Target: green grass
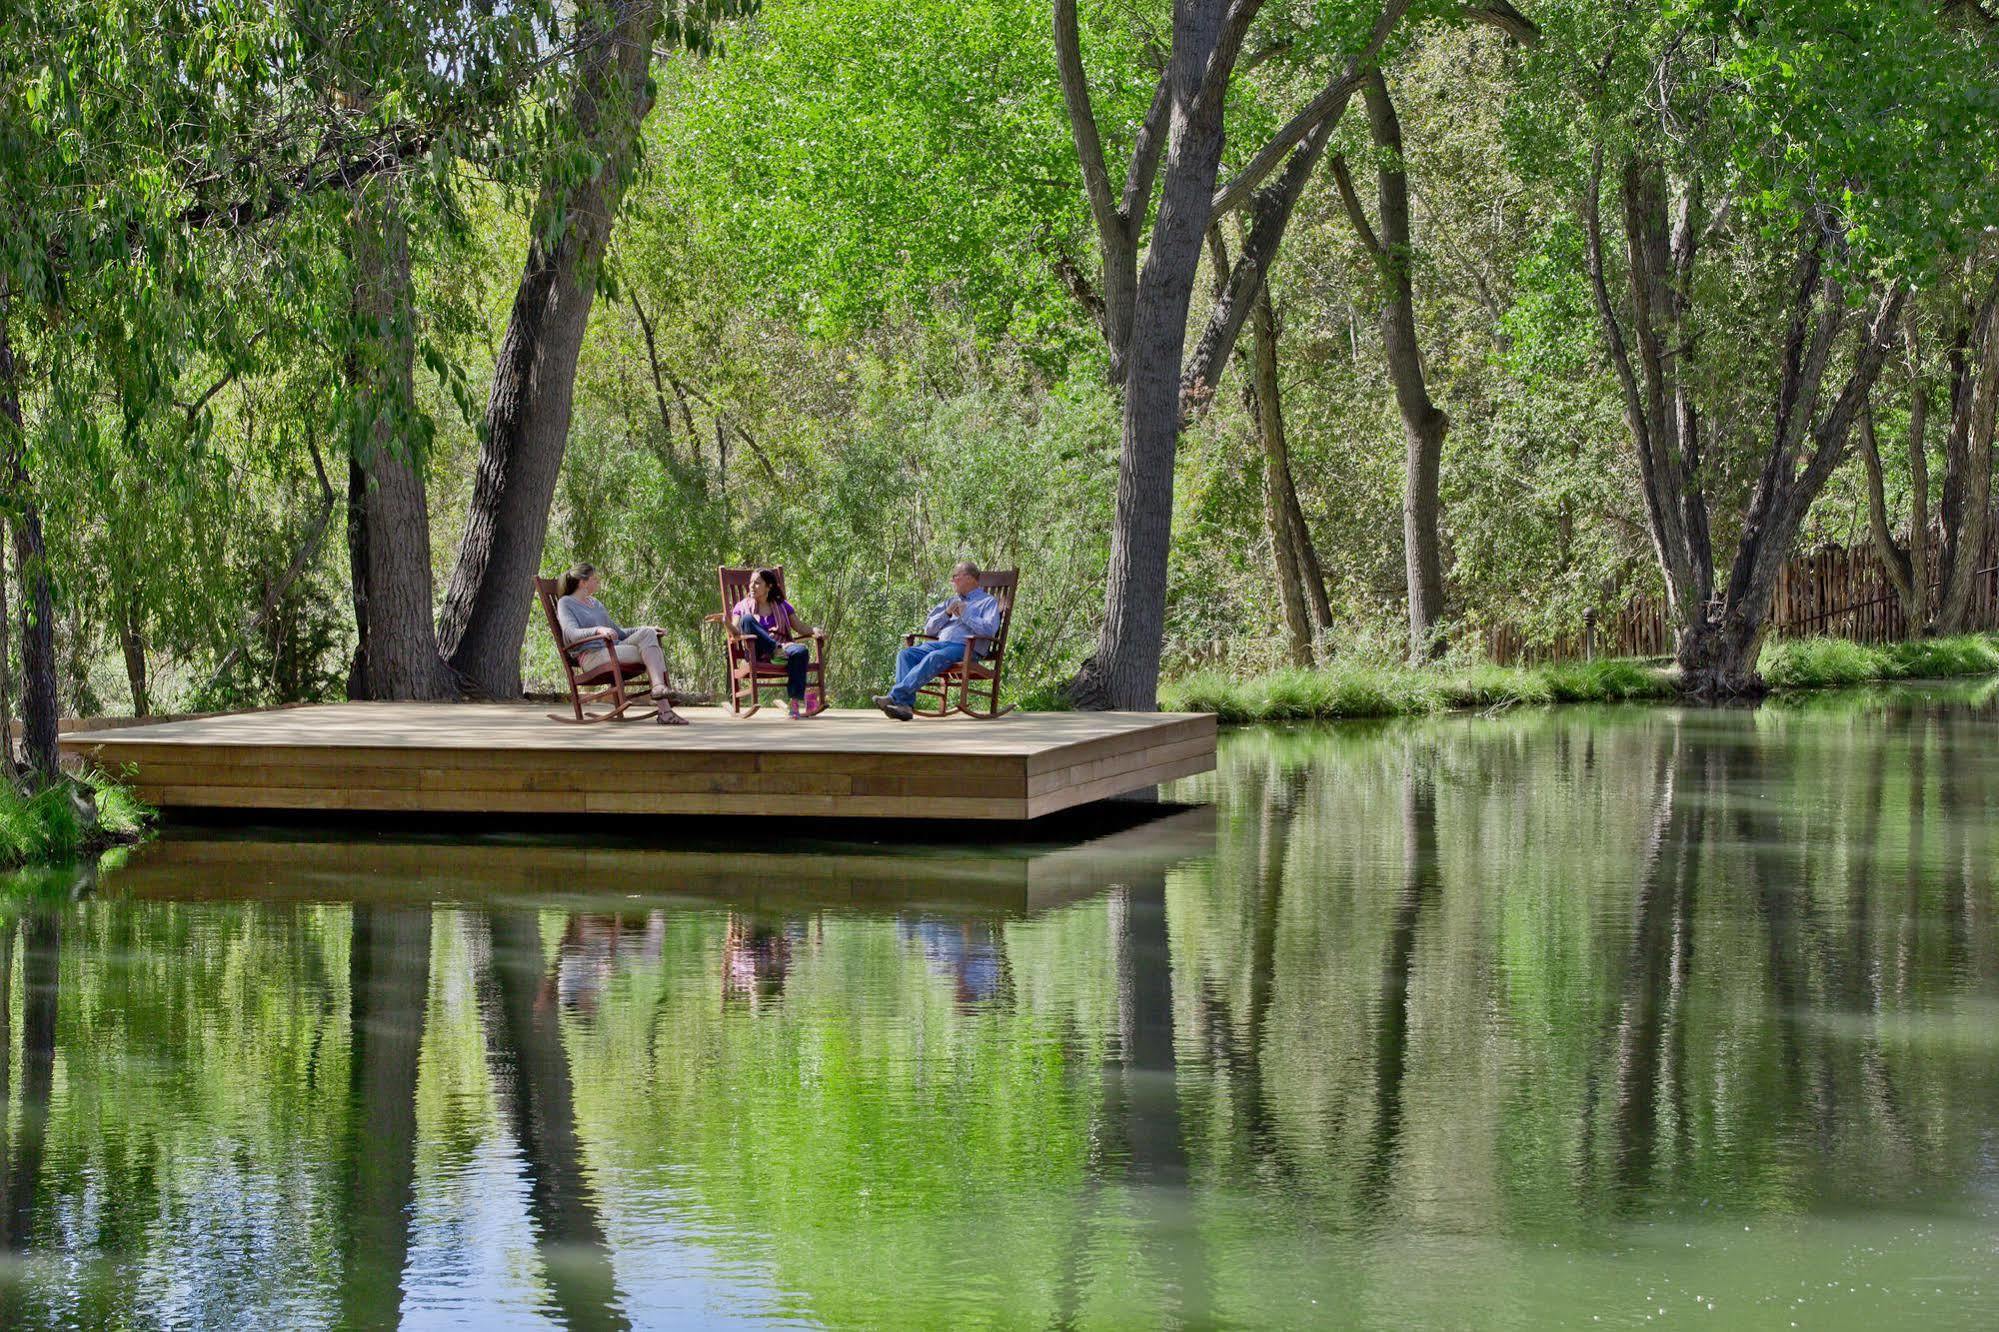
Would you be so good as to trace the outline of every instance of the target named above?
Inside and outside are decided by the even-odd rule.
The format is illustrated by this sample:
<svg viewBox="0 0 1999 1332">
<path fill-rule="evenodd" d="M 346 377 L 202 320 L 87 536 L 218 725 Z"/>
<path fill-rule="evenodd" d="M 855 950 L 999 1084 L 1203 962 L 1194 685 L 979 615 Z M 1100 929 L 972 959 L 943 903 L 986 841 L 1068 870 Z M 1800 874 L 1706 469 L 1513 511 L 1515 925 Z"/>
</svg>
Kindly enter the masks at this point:
<svg viewBox="0 0 1999 1332">
<path fill-rule="evenodd" d="M 1225 723 L 1364 718 L 1428 714 L 1447 710 L 1671 698 L 1677 693 L 1669 671 L 1628 658 L 1522 667 L 1491 665 L 1416 667 L 1338 662 L 1316 669 L 1286 669 L 1238 681 L 1211 671 L 1188 676 L 1161 689 L 1163 708 L 1213 713 Z M 1949 678 L 1999 673 L 1999 636 L 1977 634 L 1875 647 L 1834 639 L 1791 640 L 1766 646 L 1758 663 L 1772 690 L 1785 691 L 1918 678 Z"/>
<path fill-rule="evenodd" d="M 1164 689 L 1163 705 L 1176 710 L 1210 712 L 1230 723 L 1423 715 L 1451 709 L 1486 709 L 1565 702 L 1610 701 L 1671 695 L 1672 687 L 1665 673 L 1635 661 L 1601 661 L 1534 667 L 1505 667 L 1488 664 L 1457 668 L 1413 668 L 1400 666 L 1335 664 L 1324 668 L 1284 670 L 1238 682 L 1211 672 L 1190 676 Z"/>
<path fill-rule="evenodd" d="M 113 843 L 132 840 L 141 835 L 155 813 L 120 785 L 101 774 L 91 773 L 80 779 L 68 778 L 29 796 L 0 780 L 0 866 L 56 863 L 70 860 Z M 80 800 L 95 808 L 95 820 L 87 820 Z"/>
<path fill-rule="evenodd" d="M 1992 635 L 1970 634 L 1876 646 L 1829 638 L 1792 640 L 1766 645 L 1759 660 L 1759 670 L 1772 689 L 1784 691 L 1844 686 L 1870 682 L 1923 678 L 1954 678 L 1999 673 L 1999 639 Z"/>
</svg>

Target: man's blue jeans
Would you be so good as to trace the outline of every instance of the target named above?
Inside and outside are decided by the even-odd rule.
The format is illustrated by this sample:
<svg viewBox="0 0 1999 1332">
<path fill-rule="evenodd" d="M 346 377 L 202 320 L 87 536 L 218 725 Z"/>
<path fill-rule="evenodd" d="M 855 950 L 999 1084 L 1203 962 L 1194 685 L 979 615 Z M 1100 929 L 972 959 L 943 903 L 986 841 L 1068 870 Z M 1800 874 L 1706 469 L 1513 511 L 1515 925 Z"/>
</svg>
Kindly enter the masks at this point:
<svg viewBox="0 0 1999 1332">
<path fill-rule="evenodd" d="M 888 695 L 891 700 L 904 706 L 913 706 L 919 688 L 964 658 L 967 644 L 961 642 L 921 642 L 901 649 L 896 660 L 896 683 Z"/>
</svg>

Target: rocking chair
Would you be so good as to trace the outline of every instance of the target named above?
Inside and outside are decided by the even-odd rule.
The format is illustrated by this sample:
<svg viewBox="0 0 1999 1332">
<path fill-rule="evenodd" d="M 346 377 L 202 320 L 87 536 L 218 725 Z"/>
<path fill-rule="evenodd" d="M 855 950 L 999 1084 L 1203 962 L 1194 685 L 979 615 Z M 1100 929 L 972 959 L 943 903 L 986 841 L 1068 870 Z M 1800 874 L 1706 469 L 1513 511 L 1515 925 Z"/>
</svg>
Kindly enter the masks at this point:
<svg viewBox="0 0 1999 1332">
<path fill-rule="evenodd" d="M 618 661 L 615 645 L 596 640 L 571 646 L 565 643 L 557 609 L 557 580 L 535 577 L 536 592 L 564 668 L 574 716 L 549 713 L 550 719 L 566 723 L 621 721 L 657 714 L 657 706 L 648 706 L 635 713 L 628 711 L 636 704 L 652 705 L 649 680 L 643 667 L 627 668 Z M 587 669 L 580 664 L 585 652 L 610 648 L 604 661 Z M 586 711 L 587 705 L 612 703 L 608 711 Z M 589 686 L 607 686 L 590 693 L 583 692 Z M 636 670 L 636 677 L 626 672 Z"/>
<path fill-rule="evenodd" d="M 782 692 L 787 685 L 788 669 L 781 660 L 760 660 L 757 655 L 758 639 L 738 628 L 732 609 L 750 594 L 750 582 L 757 571 L 755 567 L 717 566 L 722 611 L 705 617 L 705 621 L 721 624 L 724 634 L 725 668 L 732 714 L 746 719 L 762 708 L 762 690 L 773 687 Z M 816 699 L 805 715 L 816 716 L 829 706 L 824 680 L 827 636 L 823 629 L 815 629 L 804 641 L 810 643 L 812 659 L 807 671 L 808 697 Z M 771 566 L 782 580 L 783 566 Z"/>
<path fill-rule="evenodd" d="M 916 718 L 943 719 L 956 713 L 982 720 L 994 720 L 1013 710 L 1013 705 L 1000 706 L 1001 678 L 1019 574 L 1015 569 L 982 573 L 978 584 L 998 601 L 1001 614 L 998 630 L 992 637 L 975 636 L 967 642 L 967 656 L 919 688 L 913 711 Z M 905 647 L 921 641 L 936 641 L 936 635 L 914 633 L 904 635 Z M 954 685 L 957 692 L 955 703 L 951 697 Z M 935 711 L 925 706 L 934 702 Z"/>
</svg>

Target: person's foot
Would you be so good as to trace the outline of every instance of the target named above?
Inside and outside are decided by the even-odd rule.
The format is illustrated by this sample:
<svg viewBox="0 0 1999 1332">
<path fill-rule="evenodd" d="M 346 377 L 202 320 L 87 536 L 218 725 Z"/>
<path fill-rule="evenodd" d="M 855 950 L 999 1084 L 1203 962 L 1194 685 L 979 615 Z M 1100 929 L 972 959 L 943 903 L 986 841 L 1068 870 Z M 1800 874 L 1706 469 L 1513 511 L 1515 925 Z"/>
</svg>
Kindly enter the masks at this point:
<svg viewBox="0 0 1999 1332">
<path fill-rule="evenodd" d="M 662 701 L 659 706 L 656 713 L 656 720 L 660 725 L 673 726 L 683 726 L 689 724 L 688 720 L 679 714 L 666 702 Z"/>
<path fill-rule="evenodd" d="M 893 719 L 904 721 L 913 720 L 913 711 L 909 706 L 899 703 L 889 696 L 876 696 L 872 701 L 886 715 Z"/>
</svg>

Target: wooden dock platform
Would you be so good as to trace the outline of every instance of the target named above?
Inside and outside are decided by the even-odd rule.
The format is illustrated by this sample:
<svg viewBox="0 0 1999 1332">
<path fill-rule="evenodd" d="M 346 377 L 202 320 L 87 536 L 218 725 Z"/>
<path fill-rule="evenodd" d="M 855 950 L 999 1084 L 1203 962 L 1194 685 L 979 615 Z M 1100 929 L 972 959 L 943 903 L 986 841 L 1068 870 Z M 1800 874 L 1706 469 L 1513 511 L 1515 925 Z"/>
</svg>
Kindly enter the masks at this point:
<svg viewBox="0 0 1999 1332">
<path fill-rule="evenodd" d="M 690 709 L 690 726 L 669 728 L 647 721 L 576 726 L 549 720 L 546 705 L 350 703 L 287 708 L 64 734 L 61 749 L 124 776 L 142 798 L 160 807 L 258 811 L 492 814 L 788 815 L 821 818 L 1026 820 L 1210 770 L 1215 766 L 1216 723 L 1210 715 L 1151 713 L 1016 713 L 995 721 L 896 722 L 873 712 L 837 710 L 797 723 L 774 711 L 740 720 L 720 710 Z"/>
</svg>

